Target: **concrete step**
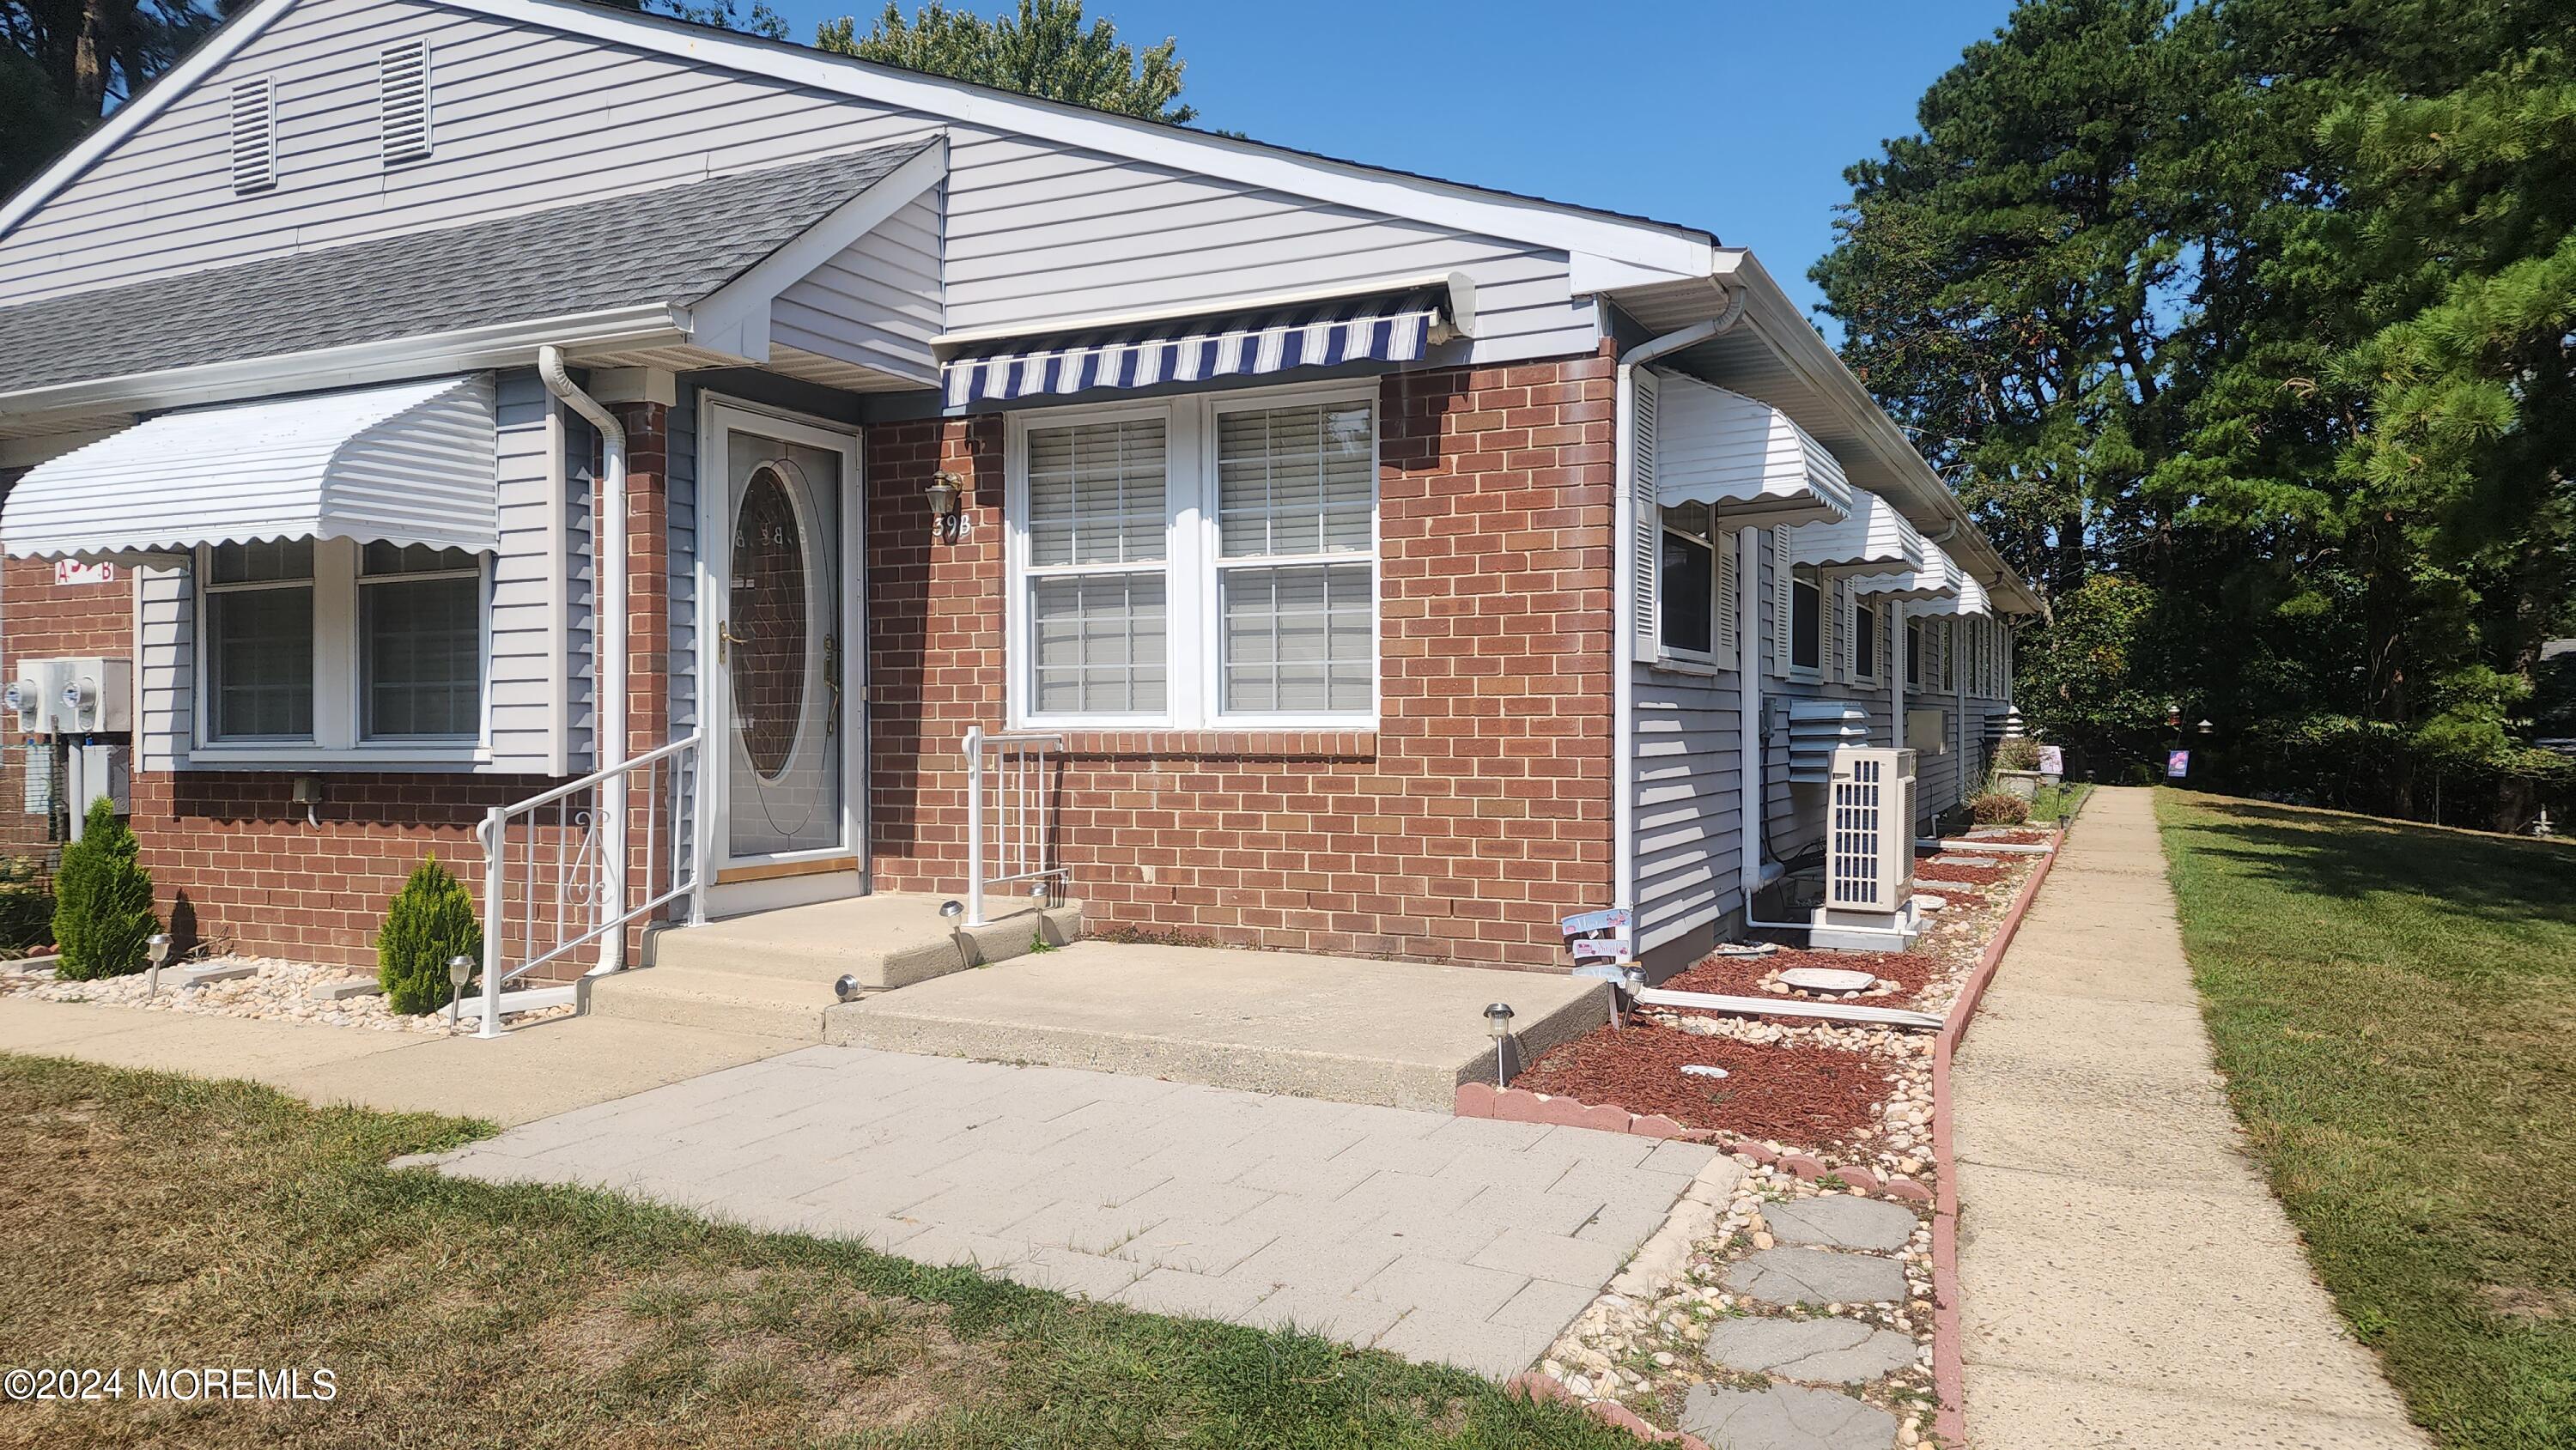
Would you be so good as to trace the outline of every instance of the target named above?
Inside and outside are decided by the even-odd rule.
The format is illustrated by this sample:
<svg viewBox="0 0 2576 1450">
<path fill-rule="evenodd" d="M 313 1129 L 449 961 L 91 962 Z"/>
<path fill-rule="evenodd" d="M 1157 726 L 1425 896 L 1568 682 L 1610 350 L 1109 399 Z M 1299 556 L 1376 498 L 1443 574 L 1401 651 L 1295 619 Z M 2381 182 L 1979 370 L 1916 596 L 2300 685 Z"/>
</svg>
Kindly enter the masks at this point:
<svg viewBox="0 0 2576 1450">
<path fill-rule="evenodd" d="M 854 979 L 856 996 L 882 992 L 1076 941 L 1082 933 L 1079 902 L 1046 909 L 1025 908 L 979 928 L 957 929 L 937 912 L 941 898 L 914 894 L 885 894 L 765 912 L 656 933 L 647 944 L 645 967 L 592 980 L 590 1011 L 599 1015 L 822 1042 L 825 1010 L 841 1001 L 837 985 L 844 976 Z"/>
</svg>

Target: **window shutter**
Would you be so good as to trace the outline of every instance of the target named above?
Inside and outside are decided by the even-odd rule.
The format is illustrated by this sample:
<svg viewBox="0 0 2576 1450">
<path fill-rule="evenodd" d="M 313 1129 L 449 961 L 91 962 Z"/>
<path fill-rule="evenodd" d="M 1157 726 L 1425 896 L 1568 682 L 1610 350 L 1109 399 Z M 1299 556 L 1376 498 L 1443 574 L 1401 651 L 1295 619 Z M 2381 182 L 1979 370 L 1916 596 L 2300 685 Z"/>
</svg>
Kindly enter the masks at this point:
<svg viewBox="0 0 2576 1450">
<path fill-rule="evenodd" d="M 1716 565 L 1713 571 L 1718 598 L 1715 607 L 1714 649 L 1721 667 L 1732 669 L 1738 668 L 1737 599 L 1738 586 L 1737 535 L 1713 529 L 1712 540 L 1716 553 Z"/>
<path fill-rule="evenodd" d="M 266 77 L 237 82 L 230 93 L 229 152 L 233 188 L 237 195 L 270 190 L 277 180 L 274 82 Z"/>
<path fill-rule="evenodd" d="M 1632 410 L 1629 466 L 1632 501 L 1632 598 L 1635 657 L 1643 662 L 1661 658 L 1660 579 L 1661 528 L 1657 489 L 1656 427 L 1658 392 L 1655 374 L 1648 368 L 1632 369 Z"/>
<path fill-rule="evenodd" d="M 1818 601 L 1820 618 L 1819 674 L 1825 681 L 1839 681 L 1848 677 L 1844 666 L 1844 637 L 1842 611 L 1842 580 L 1820 580 Z"/>
<path fill-rule="evenodd" d="M 386 46 L 380 52 L 379 65 L 382 160 L 388 165 L 425 159 L 431 154 L 433 141 L 430 89 L 431 43 L 426 37 Z"/>
<path fill-rule="evenodd" d="M 1792 642 L 1794 611 L 1793 577 L 1788 532 L 1783 526 L 1771 529 L 1772 555 L 1773 609 L 1772 621 L 1774 673 L 1786 676 L 1792 668 Z"/>
</svg>

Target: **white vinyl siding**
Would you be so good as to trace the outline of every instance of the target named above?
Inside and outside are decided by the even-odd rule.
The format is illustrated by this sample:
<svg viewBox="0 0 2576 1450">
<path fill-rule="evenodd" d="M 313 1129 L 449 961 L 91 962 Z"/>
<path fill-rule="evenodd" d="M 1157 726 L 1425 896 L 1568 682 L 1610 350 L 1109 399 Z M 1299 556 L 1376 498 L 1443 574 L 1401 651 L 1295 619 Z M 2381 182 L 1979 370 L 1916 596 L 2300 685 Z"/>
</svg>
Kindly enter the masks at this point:
<svg viewBox="0 0 2576 1450">
<path fill-rule="evenodd" d="M 1012 713 L 1035 724 L 1368 724 L 1375 714 L 1377 618 L 1375 409 L 1372 390 L 1343 387 L 1232 394 L 1108 411 L 1011 415 Z"/>
<path fill-rule="evenodd" d="M 228 142 L 233 192 L 244 195 L 268 190 L 276 184 L 278 172 L 275 85 L 268 77 L 255 77 L 236 82 L 231 89 Z"/>
<path fill-rule="evenodd" d="M 853 389 L 882 390 L 905 380 L 926 385 L 938 382 L 939 372 L 930 344 L 944 328 L 941 240 L 944 223 L 941 186 L 933 186 L 772 301 L 771 346 L 838 361 L 888 375 L 880 378 L 857 374 L 825 380 Z"/>
<path fill-rule="evenodd" d="M 0 292 L 24 300 L 577 203 L 947 131 L 952 163 L 936 232 L 914 226 L 912 242 L 938 241 L 946 277 L 939 324 L 954 331 L 1000 325 L 1041 329 L 1056 321 L 1458 270 L 1477 282 L 1479 319 L 1471 360 L 1494 362 L 1592 352 L 1598 332 L 1590 301 L 1571 296 L 1564 252 L 1425 224 L 792 85 L 771 78 L 408 0 L 306 0 L 0 239 Z M 297 102 L 280 116 L 280 146 L 294 160 L 288 186 L 237 198 L 217 136 L 234 80 L 265 75 Z M 384 46 L 435 39 L 429 156 L 390 167 L 382 159 L 376 60 Z M 895 303 L 856 331 L 843 331 L 844 304 L 792 293 L 776 345 L 803 350 L 822 332 L 899 360 L 926 319 Z"/>
</svg>

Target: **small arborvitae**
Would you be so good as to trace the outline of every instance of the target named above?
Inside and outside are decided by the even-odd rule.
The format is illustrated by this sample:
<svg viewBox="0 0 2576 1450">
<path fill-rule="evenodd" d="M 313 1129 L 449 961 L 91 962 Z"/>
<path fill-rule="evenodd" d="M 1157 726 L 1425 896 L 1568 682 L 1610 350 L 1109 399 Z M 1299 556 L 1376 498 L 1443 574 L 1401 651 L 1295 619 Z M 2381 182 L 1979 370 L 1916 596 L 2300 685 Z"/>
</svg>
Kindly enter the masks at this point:
<svg viewBox="0 0 2576 1450">
<path fill-rule="evenodd" d="M 392 900 L 377 939 L 379 978 L 390 1008 L 397 1013 L 422 1014 L 445 1006 L 453 994 L 448 974 L 449 959 L 462 954 L 480 965 L 482 954 L 482 929 L 468 890 L 432 856 L 423 860 Z"/>
<path fill-rule="evenodd" d="M 56 973 L 64 979 L 85 980 L 129 974 L 141 970 L 147 963 L 149 938 L 162 928 L 153 908 L 153 884 L 149 872 L 138 863 L 138 840 L 105 798 L 93 801 L 83 821 L 80 839 L 65 848 L 56 883 L 53 931 L 60 958 Z"/>
</svg>

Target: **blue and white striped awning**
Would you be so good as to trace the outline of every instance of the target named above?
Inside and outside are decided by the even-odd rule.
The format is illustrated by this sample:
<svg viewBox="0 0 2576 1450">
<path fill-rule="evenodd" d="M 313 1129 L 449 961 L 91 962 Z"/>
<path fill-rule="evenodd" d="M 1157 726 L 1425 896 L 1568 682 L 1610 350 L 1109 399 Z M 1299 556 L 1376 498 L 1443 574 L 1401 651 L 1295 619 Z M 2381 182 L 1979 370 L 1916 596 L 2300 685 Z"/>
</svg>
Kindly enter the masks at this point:
<svg viewBox="0 0 2576 1450">
<path fill-rule="evenodd" d="M 1399 363 L 1419 361 L 1450 323 L 1450 290 L 1434 286 L 1236 314 L 1175 319 L 1050 337 L 1014 339 L 964 353 L 943 363 L 946 404 L 952 408 L 1103 389 L 1135 389 L 1367 361 Z"/>
</svg>

